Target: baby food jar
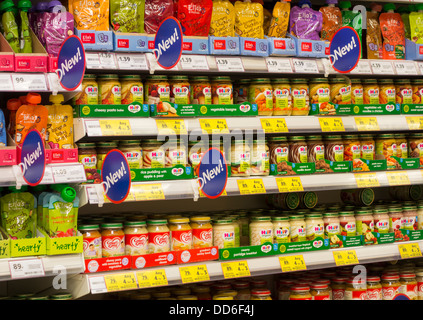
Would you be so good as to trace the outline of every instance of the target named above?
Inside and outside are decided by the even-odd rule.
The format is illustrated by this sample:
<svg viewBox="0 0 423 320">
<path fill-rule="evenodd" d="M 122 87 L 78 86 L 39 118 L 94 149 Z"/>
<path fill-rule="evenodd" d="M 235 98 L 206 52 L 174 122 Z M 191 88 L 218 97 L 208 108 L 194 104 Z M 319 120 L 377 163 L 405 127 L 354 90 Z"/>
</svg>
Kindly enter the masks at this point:
<svg viewBox="0 0 423 320">
<path fill-rule="evenodd" d="M 83 254 L 85 259 L 91 259 L 102 258 L 102 240 L 98 225 L 82 225 L 77 228 L 81 233 L 83 237 L 84 249 Z"/>
<path fill-rule="evenodd" d="M 218 247 L 218 249 L 231 248 L 235 247 L 235 227 L 232 222 L 232 220 L 226 219 L 218 219 L 213 221 L 213 245 Z"/>
<path fill-rule="evenodd" d="M 123 227 L 122 223 L 102 223 L 101 226 L 102 248 L 102 254 L 103 258 L 122 256 L 125 255 L 125 243 Z"/>
<path fill-rule="evenodd" d="M 325 147 L 321 136 L 308 136 L 307 139 L 307 150 L 308 154 L 307 159 L 308 162 L 317 162 L 325 159 Z"/>
<path fill-rule="evenodd" d="M 333 78 L 331 79 L 330 80 L 330 101 L 335 104 L 351 104 L 351 85 L 346 78 Z"/>
<path fill-rule="evenodd" d="M 286 279 L 281 279 L 279 280 L 278 289 L 278 300 L 289 300 L 291 289 L 291 287 L 295 285 L 295 281 L 294 280 Z"/>
<path fill-rule="evenodd" d="M 224 217 L 224 219 L 226 219 L 231 220 L 235 230 L 235 247 L 239 247 L 240 245 L 241 228 L 241 224 L 238 218 L 238 215 L 236 214 L 230 214 Z"/>
<path fill-rule="evenodd" d="M 232 285 L 234 289 L 235 291 L 236 289 L 237 294 L 235 298 L 237 300 L 250 300 L 251 296 L 250 286 L 248 282 L 236 282 Z"/>
<path fill-rule="evenodd" d="M 325 159 L 331 161 L 344 161 L 344 144 L 341 136 L 337 135 L 330 135 L 325 137 L 324 136 L 325 150 Z"/>
<path fill-rule="evenodd" d="M 239 104 L 244 103 L 249 101 L 248 98 L 249 87 L 250 83 L 250 79 L 240 79 L 235 82 L 234 87 L 234 102 L 235 104 Z"/>
<path fill-rule="evenodd" d="M 291 287 L 291 291 L 290 293 L 289 300 L 312 300 L 312 296 L 310 292 L 310 287 L 306 285 L 295 285 Z"/>
<path fill-rule="evenodd" d="M 356 236 L 356 221 L 354 213 L 354 211 L 341 211 L 340 213 L 339 211 L 340 230 L 341 230 L 340 234 L 344 236 Z"/>
<path fill-rule="evenodd" d="M 372 134 L 364 134 L 359 136 L 360 140 L 361 149 L 361 153 L 360 157 L 363 159 L 368 160 L 374 160 L 376 155 L 375 154 L 376 149 L 375 145 L 375 141 Z"/>
<path fill-rule="evenodd" d="M 272 300 L 270 290 L 266 289 L 255 289 L 251 290 L 251 300 Z"/>
<path fill-rule="evenodd" d="M 117 142 L 113 141 L 110 141 L 106 142 L 99 142 L 96 144 L 97 156 L 97 169 L 100 170 L 102 169 L 102 166 L 104 159 L 108 153 L 110 151 L 117 148 Z"/>
<path fill-rule="evenodd" d="M 360 79 L 351 79 L 351 103 L 354 104 L 362 104 L 364 103 L 364 99 L 363 90 L 364 92 L 363 86 Z"/>
<path fill-rule="evenodd" d="M 273 99 L 273 115 L 284 116 L 290 116 L 292 113 L 292 103 L 291 86 L 289 80 L 281 78 L 281 79 L 272 79 Z"/>
<path fill-rule="evenodd" d="M 419 202 L 417 206 L 417 214 L 418 230 L 423 230 L 423 203 Z"/>
<path fill-rule="evenodd" d="M 97 172 L 97 154 L 96 147 L 95 143 L 77 143 L 78 151 L 78 162 L 83 165 L 86 176 L 87 181 L 94 181 L 96 177 L 94 175 L 98 174 L 97 181 L 93 183 L 100 183 L 100 176 Z"/>
<path fill-rule="evenodd" d="M 289 139 L 289 152 L 288 161 L 294 163 L 306 163 L 308 160 L 308 146 L 307 144 L 304 136 L 290 136 Z"/>
<path fill-rule="evenodd" d="M 165 167 L 169 168 L 177 165 L 181 165 L 185 167 L 187 166 L 188 160 L 188 154 L 186 146 L 181 139 L 171 139 L 169 141 L 168 140 L 169 148 L 165 150 Z"/>
<path fill-rule="evenodd" d="M 212 99 L 212 104 L 222 104 L 226 105 L 229 104 L 233 104 L 233 88 L 232 83 L 230 77 L 224 76 L 219 76 L 217 77 L 213 77 L 211 81 Z"/>
<path fill-rule="evenodd" d="M 339 218 L 338 213 L 334 212 L 330 213 L 328 212 L 323 214 L 324 228 L 324 235 L 325 239 L 329 239 L 331 247 L 334 247 L 339 246 L 340 242 L 338 235 L 340 235 L 340 222 Z"/>
<path fill-rule="evenodd" d="M 332 300 L 344 300 L 345 295 L 346 283 L 346 279 L 342 277 L 335 277 L 331 279 L 332 296 Z"/>
<path fill-rule="evenodd" d="M 147 77 L 147 80 L 145 84 L 144 95 L 144 99 L 145 103 L 150 104 L 157 104 L 160 102 L 170 102 L 170 85 L 167 76 L 161 75 L 153 75 Z"/>
<path fill-rule="evenodd" d="M 420 158 L 420 163 L 422 163 L 423 157 L 423 134 L 421 133 L 412 133 L 408 135 L 408 154 L 410 158 Z"/>
<path fill-rule="evenodd" d="M 392 156 L 396 156 L 397 154 L 397 149 L 396 140 L 394 134 L 381 134 L 376 137 L 376 159 L 387 159 L 391 157 Z M 388 165 L 389 167 L 389 162 Z"/>
<path fill-rule="evenodd" d="M 142 169 L 143 165 L 143 158 L 142 149 L 138 140 L 123 140 L 125 141 L 120 141 L 119 146 L 119 150 L 123 153 L 127 160 L 130 169 Z"/>
<path fill-rule="evenodd" d="M 380 282 L 380 277 L 378 276 L 368 276 L 367 279 L 367 300 L 382 300 L 382 285 Z"/>
<path fill-rule="evenodd" d="M 299 242 L 306 241 L 306 223 L 304 219 L 304 215 L 296 214 L 298 215 L 290 215 L 289 217 L 291 233 L 291 242 Z"/>
<path fill-rule="evenodd" d="M 190 104 L 190 96 L 191 90 L 189 81 L 187 76 L 183 76 L 180 75 L 176 76 L 172 76 L 169 78 L 170 96 L 170 102 L 178 104 Z"/>
<path fill-rule="evenodd" d="M 251 163 L 251 176 L 262 176 L 269 175 L 270 170 L 269 153 L 269 148 L 267 143 L 267 139 L 254 139 L 253 142 L 253 147 Z"/>
<path fill-rule="evenodd" d="M 310 80 L 309 84 L 310 96 L 310 103 L 319 109 L 320 113 L 326 113 L 330 110 L 328 103 L 330 100 L 330 87 L 327 78 L 315 78 Z"/>
<path fill-rule="evenodd" d="M 423 300 L 423 271 L 420 270 L 422 269 L 418 269 L 416 273 L 417 286 L 418 290 L 418 300 Z"/>
<path fill-rule="evenodd" d="M 198 176 L 198 167 L 200 163 L 202 155 L 209 149 L 206 145 L 205 141 L 201 140 L 199 141 L 189 141 L 188 146 L 188 160 L 189 166 L 190 164 L 193 169 L 193 173 L 195 178 L 199 177 Z"/>
<path fill-rule="evenodd" d="M 306 79 L 292 79 L 291 82 L 292 108 L 291 116 L 307 116 L 310 110 L 309 97 L 309 87 Z"/>
<path fill-rule="evenodd" d="M 152 219 L 147 221 L 147 229 L 149 234 L 148 249 L 148 253 L 157 253 L 166 252 L 170 251 L 170 231 L 168 227 L 166 219 Z"/>
<path fill-rule="evenodd" d="M 196 104 L 212 104 L 212 100 L 211 85 L 208 77 L 206 76 L 196 76 L 191 79 L 191 103 Z"/>
<path fill-rule="evenodd" d="M 125 254 L 133 256 L 147 254 L 149 237 L 145 221 L 127 221 L 124 223 L 125 245 Z"/>
<path fill-rule="evenodd" d="M 248 144 L 245 140 L 234 139 L 236 140 L 232 140 L 231 147 L 231 176 L 249 176 L 251 172 L 251 165 L 250 148 Z"/>
<path fill-rule="evenodd" d="M 394 84 L 393 80 L 389 79 L 379 79 L 378 82 L 380 90 L 379 95 L 379 100 L 381 104 L 395 103 L 396 99 L 396 93 Z"/>
<path fill-rule="evenodd" d="M 143 84 L 141 80 L 141 76 L 137 75 L 121 75 L 120 80 L 122 88 L 122 95 L 121 104 L 130 104 L 134 102 L 137 102 L 143 105 L 144 101 L 144 93 Z"/>
<path fill-rule="evenodd" d="M 401 287 L 400 279 L 399 275 L 395 274 L 385 274 L 381 276 L 382 282 L 382 300 L 393 300 L 393 298 L 399 293 L 400 285 Z"/>
<path fill-rule="evenodd" d="M 188 250 L 192 248 L 192 229 L 189 223 L 189 218 L 175 218 L 173 219 L 169 219 L 170 241 L 171 246 L 170 249 L 171 251 Z"/>
<path fill-rule="evenodd" d="M 374 227 L 374 231 L 380 233 L 388 233 L 389 231 L 389 220 L 388 209 L 386 208 L 378 208 L 373 210 Z"/>
<path fill-rule="evenodd" d="M 310 214 L 306 214 L 306 220 L 305 218 L 306 226 L 306 240 L 309 241 L 313 240 L 318 237 L 324 238 L 324 226 L 323 215 L 318 213 L 312 213 Z"/>
<path fill-rule="evenodd" d="M 408 143 L 405 134 L 399 133 L 401 134 L 396 134 L 394 135 L 396 142 L 397 148 L 397 152 L 396 156 L 400 158 L 408 158 Z"/>
<path fill-rule="evenodd" d="M 206 286 L 197 286 L 192 288 L 192 292 L 197 296 L 198 300 L 212 300 L 212 297 L 210 292 L 210 288 Z"/>
<path fill-rule="evenodd" d="M 366 238 L 370 237 L 371 232 L 374 232 L 374 222 L 372 213 L 371 209 L 361 209 L 355 211 L 357 234 L 358 235 L 364 236 L 365 240 L 371 240 Z"/>
<path fill-rule="evenodd" d="M 268 116 L 273 114 L 273 103 L 272 86 L 269 78 L 255 78 L 250 81 L 248 92 L 248 97 L 249 102 L 253 104 L 257 104 L 258 110 L 258 116 Z"/>
<path fill-rule="evenodd" d="M 316 283 L 312 283 L 310 287 L 311 288 L 310 292 L 312 296 L 312 300 L 331 300 L 330 297 L 330 291 L 328 287 L 328 285 L 324 284 Z"/>
<path fill-rule="evenodd" d="M 388 208 L 389 224 L 389 232 L 398 232 L 400 228 L 401 230 L 403 227 L 402 223 L 403 219 L 403 214 L 402 207 L 395 206 L 391 206 Z"/>
<path fill-rule="evenodd" d="M 344 151 L 344 161 L 352 161 L 361 157 L 361 143 L 359 139 L 358 135 L 345 135 L 344 137 L 343 135 Z"/>
<path fill-rule="evenodd" d="M 396 99 L 396 103 L 401 104 L 412 104 L 413 102 L 413 91 L 410 80 L 406 79 L 395 79 L 394 83 L 395 85 Z"/>
<path fill-rule="evenodd" d="M 264 216 L 255 217 L 251 218 L 251 221 L 249 225 L 249 232 L 250 246 L 261 245 L 268 242 L 273 243 L 273 225 L 270 217 Z"/>
<path fill-rule="evenodd" d="M 213 229 L 210 217 L 206 216 L 194 216 L 190 218 L 190 223 L 192 230 L 192 247 L 195 249 L 200 248 L 204 248 L 213 246 Z"/>
<path fill-rule="evenodd" d="M 114 74 L 106 75 L 102 74 L 97 76 L 99 91 L 98 89 L 99 102 L 104 105 L 117 105 L 121 104 L 121 84 L 118 75 Z"/>
<path fill-rule="evenodd" d="M 80 92 L 72 99 L 73 105 L 98 105 L 99 103 L 98 84 L 96 80 L 96 75 L 94 74 L 85 74 L 81 85 L 81 92 Z"/>
<path fill-rule="evenodd" d="M 403 229 L 410 230 L 417 230 L 418 226 L 417 219 L 417 207 L 415 206 L 409 205 L 411 206 L 403 206 L 402 208 L 403 216 L 401 224 Z"/>
<path fill-rule="evenodd" d="M 345 291 L 344 300 L 366 300 L 367 298 L 367 286 L 365 282 L 363 284 L 361 281 L 357 281 L 352 279 L 348 279 L 347 281 L 346 279 L 346 286 Z"/>
<path fill-rule="evenodd" d="M 163 142 L 152 139 L 142 140 L 143 160 L 143 168 L 165 168 L 165 151 L 163 147 Z"/>
<path fill-rule="evenodd" d="M 399 292 L 405 295 L 411 300 L 418 300 L 418 290 L 417 283 L 416 274 L 415 274 L 411 272 L 409 273 L 400 273 L 400 281 L 401 285 L 399 289 Z"/>
<path fill-rule="evenodd" d="M 273 243 L 287 243 L 291 241 L 290 238 L 290 224 L 289 217 L 285 216 L 276 216 L 272 218 L 273 230 Z"/>
<path fill-rule="evenodd" d="M 284 136 L 275 137 L 277 136 L 273 137 L 269 137 L 270 164 L 275 165 L 276 165 L 278 169 L 277 171 L 281 171 L 283 163 L 284 162 L 288 161 L 289 153 L 289 146 L 287 138 Z"/>
<path fill-rule="evenodd" d="M 380 89 L 376 79 L 363 79 L 362 81 L 364 94 L 363 95 L 363 100 L 364 104 L 380 104 L 380 100 L 379 96 Z"/>
<path fill-rule="evenodd" d="M 411 80 L 413 95 L 413 104 L 419 104 L 423 102 L 423 98 L 422 100 L 423 94 L 423 80 L 421 79 L 413 79 Z"/>
</svg>

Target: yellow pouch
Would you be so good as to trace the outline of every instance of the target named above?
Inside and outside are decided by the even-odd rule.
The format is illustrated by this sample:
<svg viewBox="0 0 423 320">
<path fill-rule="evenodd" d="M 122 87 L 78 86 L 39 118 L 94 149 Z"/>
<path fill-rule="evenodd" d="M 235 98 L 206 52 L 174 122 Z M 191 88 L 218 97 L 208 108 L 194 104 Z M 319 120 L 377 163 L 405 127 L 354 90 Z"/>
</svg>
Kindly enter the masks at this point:
<svg viewBox="0 0 423 320">
<path fill-rule="evenodd" d="M 423 42 L 423 13 L 421 12 L 411 12 L 409 15 L 410 24 L 411 40 L 416 43 L 418 44 L 422 44 Z"/>
<path fill-rule="evenodd" d="M 60 104 L 64 101 L 63 95 L 59 94 L 57 95 L 50 95 L 50 101 L 54 104 L 46 106 L 48 110 L 48 115 L 47 130 L 46 141 L 51 149 L 69 149 L 74 148 L 73 133 L 73 108 L 69 105 L 64 105 Z"/>
<path fill-rule="evenodd" d="M 290 3 L 283 1 L 276 3 L 273 10 L 273 13 L 268 34 L 269 37 L 285 38 L 288 29 L 290 10 Z"/>
<path fill-rule="evenodd" d="M 264 23 L 263 10 L 263 6 L 258 3 L 235 1 L 235 32 L 237 36 L 264 39 L 263 21 Z"/>
<path fill-rule="evenodd" d="M 269 10 L 268 10 L 265 8 L 263 8 L 263 14 L 264 18 L 263 27 L 264 34 L 267 34 L 269 30 L 272 17 L 272 15 Z"/>
<path fill-rule="evenodd" d="M 234 6 L 227 0 L 214 0 L 213 3 L 213 8 L 210 27 L 209 35 L 219 37 L 235 37 L 235 31 L 234 27 L 235 23 L 235 19 Z"/>
<path fill-rule="evenodd" d="M 75 23 L 75 27 L 80 30 L 109 31 L 109 0 L 96 1 L 74 0 L 69 0 L 69 10 L 74 16 Z"/>
</svg>

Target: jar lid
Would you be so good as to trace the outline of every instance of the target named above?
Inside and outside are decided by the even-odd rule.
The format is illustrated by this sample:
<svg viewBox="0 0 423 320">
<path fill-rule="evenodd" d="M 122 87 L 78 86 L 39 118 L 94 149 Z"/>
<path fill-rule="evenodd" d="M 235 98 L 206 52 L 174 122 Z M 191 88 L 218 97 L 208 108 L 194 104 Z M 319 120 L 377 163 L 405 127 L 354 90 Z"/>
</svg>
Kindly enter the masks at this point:
<svg viewBox="0 0 423 320">
<path fill-rule="evenodd" d="M 342 140 L 342 137 L 338 135 L 327 135 L 329 136 L 325 136 L 324 139 L 325 140 Z"/>
<path fill-rule="evenodd" d="M 117 147 L 117 142 L 113 141 L 108 141 L 106 142 L 98 142 L 96 146 L 99 147 Z"/>
<path fill-rule="evenodd" d="M 357 84 L 361 84 L 361 79 L 352 78 L 354 79 L 350 79 L 351 83 Z"/>
<path fill-rule="evenodd" d="M 381 83 L 392 83 L 393 85 L 393 80 L 391 79 L 379 79 L 378 82 Z"/>
<path fill-rule="evenodd" d="M 309 213 L 311 214 L 306 214 L 306 219 L 313 218 L 322 218 L 323 216 L 322 214 L 316 213 Z"/>
<path fill-rule="evenodd" d="M 373 209 L 373 213 L 376 214 L 384 214 L 388 213 L 388 209 L 386 208 L 375 208 L 377 209 Z"/>
<path fill-rule="evenodd" d="M 80 148 L 94 148 L 96 147 L 96 143 L 92 142 L 88 142 L 84 143 L 77 143 L 77 147 Z"/>
<path fill-rule="evenodd" d="M 368 276 L 367 278 L 367 282 L 375 282 L 380 281 L 380 277 L 378 276 Z"/>
<path fill-rule="evenodd" d="M 273 142 L 272 141 L 278 142 L 276 141 L 287 141 L 287 137 L 285 136 L 273 136 L 275 137 L 271 137 L 270 136 L 269 141 Z"/>
<path fill-rule="evenodd" d="M 175 76 L 170 76 L 170 78 L 169 79 L 174 81 L 177 80 L 184 80 L 188 81 L 189 77 L 188 79 L 188 76 L 182 75 L 173 75 Z"/>
<path fill-rule="evenodd" d="M 388 209 L 389 213 L 393 213 L 402 212 L 402 207 L 396 207 L 398 206 L 393 207 L 395 206 L 390 206 Z"/>
<path fill-rule="evenodd" d="M 401 83 L 401 84 L 405 83 L 409 83 L 411 81 L 407 79 L 395 79 L 394 82 L 397 83 Z"/>
<path fill-rule="evenodd" d="M 290 215 L 289 218 L 291 220 L 297 220 L 304 219 L 304 215 Z"/>
<path fill-rule="evenodd" d="M 298 141 L 305 140 L 305 136 L 291 136 L 287 139 L 289 139 L 289 141 Z"/>
<path fill-rule="evenodd" d="M 411 137 L 416 138 L 418 138 L 423 137 L 423 133 L 410 133 L 409 135 L 410 139 Z"/>
<path fill-rule="evenodd" d="M 307 84 L 307 79 L 303 78 L 297 78 L 295 79 L 291 79 L 291 83 L 303 83 Z"/>
<path fill-rule="evenodd" d="M 145 143 L 161 143 L 161 144 L 165 142 L 161 141 L 159 141 L 155 139 L 144 139 L 146 140 L 142 140 L 143 145 Z"/>
<path fill-rule="evenodd" d="M 150 75 L 152 76 L 148 76 L 147 79 L 150 80 L 168 80 L 168 77 L 165 75 Z"/>
<path fill-rule="evenodd" d="M 195 293 L 206 293 L 210 292 L 210 287 L 209 287 L 202 285 L 198 285 L 200 286 L 193 287 L 192 290 Z"/>
<path fill-rule="evenodd" d="M 232 220 L 230 219 L 215 219 L 217 220 L 212 220 L 213 224 L 225 224 L 232 223 Z"/>
<path fill-rule="evenodd" d="M 310 289 L 310 287 L 306 285 L 295 285 L 291 287 L 291 290 L 294 291 L 309 291 Z"/>
<path fill-rule="evenodd" d="M 397 274 L 393 273 L 389 274 L 386 274 L 382 275 L 382 280 L 399 280 L 400 278 L 401 277 Z"/>
<path fill-rule="evenodd" d="M 326 212 L 328 213 L 323 213 L 323 217 L 338 217 L 338 213 L 332 212 Z"/>
<path fill-rule="evenodd" d="M 406 273 L 400 273 L 400 278 L 415 278 L 416 276 L 416 274 L 412 272 L 408 272 Z"/>
<path fill-rule="evenodd" d="M 233 300 L 234 298 L 234 297 L 227 295 L 222 294 L 220 295 L 215 295 L 213 296 L 213 300 Z"/>
<path fill-rule="evenodd" d="M 331 78 L 330 81 L 330 83 L 338 83 L 347 82 L 347 80 L 343 78 Z"/>
<path fill-rule="evenodd" d="M 250 80 L 252 84 L 253 83 L 268 83 L 270 82 L 270 78 L 255 78 Z"/>
<path fill-rule="evenodd" d="M 121 223 L 102 223 L 101 226 L 101 228 L 122 228 L 123 226 L 123 224 Z"/>
<path fill-rule="evenodd" d="M 123 140 L 119 141 L 119 144 L 135 144 L 139 145 L 140 143 L 140 141 L 138 140 Z"/>
<path fill-rule="evenodd" d="M 266 289 L 252 289 L 251 292 L 252 295 L 269 295 L 271 294 L 270 290 Z"/>
<path fill-rule="evenodd" d="M 174 218 L 169 220 L 169 223 L 175 224 L 188 223 L 189 223 L 189 218 L 184 218 L 180 217 L 182 218 Z"/>
<path fill-rule="evenodd" d="M 190 218 L 191 222 L 197 222 L 204 221 L 208 222 L 212 219 L 208 216 L 194 216 Z"/>
<path fill-rule="evenodd" d="M 240 84 L 247 84 L 252 80 L 248 79 L 239 79 L 235 81 L 237 82 L 235 83 Z"/>
<path fill-rule="evenodd" d="M 251 217 L 251 220 L 254 221 L 271 221 L 271 217 L 267 216 L 254 216 L 256 217 Z"/>
<path fill-rule="evenodd" d="M 346 281 L 347 280 L 343 277 L 335 277 L 331 279 L 331 282 L 340 283 L 345 283 Z"/>
<path fill-rule="evenodd" d="M 276 79 L 272 79 L 272 83 L 282 83 L 289 84 L 290 80 L 289 82 L 289 79 L 283 78 L 278 78 Z"/>
<path fill-rule="evenodd" d="M 147 224 L 152 225 L 160 225 L 167 224 L 167 220 L 165 219 L 157 219 L 153 220 L 147 220 Z"/>
<path fill-rule="evenodd" d="M 343 135 L 342 138 L 345 139 L 353 139 L 358 140 L 359 136 L 358 138 L 358 135 Z"/>
<path fill-rule="evenodd" d="M 84 79 L 96 79 L 97 75 L 96 77 L 96 74 L 84 74 Z"/>
<path fill-rule="evenodd" d="M 394 138 L 394 134 L 380 134 L 376 136 L 378 137 L 376 138 Z"/>
<path fill-rule="evenodd" d="M 124 226 L 134 226 L 132 227 L 139 226 L 146 226 L 146 222 L 144 221 L 125 221 Z"/>
<path fill-rule="evenodd" d="M 78 226 L 78 230 L 83 231 L 97 230 L 99 229 L 99 225 L 97 224 L 90 224 L 88 225 L 82 225 Z"/>
<path fill-rule="evenodd" d="M 423 84 L 423 79 L 413 79 L 411 80 L 412 84 Z"/>
<path fill-rule="evenodd" d="M 403 133 L 396 133 L 398 134 L 394 134 L 395 138 L 405 138 L 406 135 Z"/>
<path fill-rule="evenodd" d="M 310 289 L 328 289 L 328 285 L 323 283 L 312 283 L 310 287 L 312 288 Z"/>
<path fill-rule="evenodd" d="M 371 134 L 360 134 L 359 137 L 361 139 L 367 139 L 372 138 L 375 136 Z"/>
<path fill-rule="evenodd" d="M 289 217 L 287 216 L 276 216 L 271 219 L 274 221 L 289 221 Z"/>
<path fill-rule="evenodd" d="M 139 75 L 120 75 L 120 79 L 123 80 L 141 80 L 141 76 Z"/>
<path fill-rule="evenodd" d="M 207 76 L 195 76 L 191 78 L 191 81 L 209 81 L 209 77 Z"/>
<path fill-rule="evenodd" d="M 215 76 L 217 77 L 213 77 L 212 80 L 213 81 L 231 81 L 231 78 L 228 76 Z"/>
<path fill-rule="evenodd" d="M 313 136 L 307 136 L 307 141 L 318 140 L 322 140 L 322 137 L 319 135 L 313 135 L 315 136 L 311 135 Z"/>
<path fill-rule="evenodd" d="M 339 216 L 352 215 L 354 215 L 354 211 L 340 211 L 339 214 Z"/>
<path fill-rule="evenodd" d="M 328 82 L 327 78 L 313 78 L 315 79 L 311 79 L 310 82 L 311 83 L 326 83 Z"/>
<path fill-rule="evenodd" d="M 370 84 L 377 84 L 377 80 L 375 79 L 363 79 L 361 80 L 363 83 Z"/>
<path fill-rule="evenodd" d="M 119 76 L 116 74 L 101 74 L 96 77 L 100 80 L 108 80 L 119 79 Z"/>
<path fill-rule="evenodd" d="M 402 207 L 403 211 L 406 210 L 415 210 L 418 208 L 415 206 L 404 206 Z"/>
</svg>

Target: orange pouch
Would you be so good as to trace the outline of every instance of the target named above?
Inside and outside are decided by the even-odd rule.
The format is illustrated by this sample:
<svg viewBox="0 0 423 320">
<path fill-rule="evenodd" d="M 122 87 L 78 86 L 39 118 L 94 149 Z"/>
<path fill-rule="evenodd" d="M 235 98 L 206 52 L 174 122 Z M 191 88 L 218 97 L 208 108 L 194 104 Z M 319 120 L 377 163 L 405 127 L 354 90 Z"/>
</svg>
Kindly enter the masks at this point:
<svg viewBox="0 0 423 320">
<path fill-rule="evenodd" d="M 16 134 L 15 139 L 16 144 L 20 145 L 24 140 L 27 134 L 30 130 L 34 129 L 38 130 L 44 140 L 45 140 L 46 136 L 47 125 L 48 119 L 48 111 L 46 107 L 41 105 L 24 105 L 18 108 L 16 115 Z"/>
<path fill-rule="evenodd" d="M 399 13 L 381 13 L 379 20 L 383 39 L 382 54 L 384 59 L 396 59 L 401 60 L 405 59 L 405 35 L 404 26 L 401 17 Z"/>
</svg>

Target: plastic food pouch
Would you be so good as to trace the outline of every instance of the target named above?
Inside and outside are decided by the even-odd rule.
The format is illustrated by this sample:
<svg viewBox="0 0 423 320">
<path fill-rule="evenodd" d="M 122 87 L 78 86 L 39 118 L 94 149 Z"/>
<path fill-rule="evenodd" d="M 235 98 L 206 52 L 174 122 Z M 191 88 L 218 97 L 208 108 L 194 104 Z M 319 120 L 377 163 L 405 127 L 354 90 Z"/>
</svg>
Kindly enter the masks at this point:
<svg viewBox="0 0 423 320">
<path fill-rule="evenodd" d="M 379 13 L 382 9 L 382 5 L 376 4 L 372 6 L 371 11 L 367 12 L 367 32 L 366 36 L 367 54 L 367 59 L 382 59 L 382 40 L 381 31 L 379 23 Z"/>
<path fill-rule="evenodd" d="M 39 193 L 37 200 L 37 223 L 38 227 L 40 227 L 44 229 L 44 223 L 43 206 L 43 200 L 46 195 L 50 193 L 51 192 L 46 191 Z"/>
<path fill-rule="evenodd" d="M 235 23 L 235 17 L 234 6 L 227 0 L 214 0 L 213 3 L 213 7 L 211 21 L 210 26 L 209 35 L 219 37 L 235 37 L 235 31 L 234 27 Z"/>
<path fill-rule="evenodd" d="M 269 29 L 267 35 L 271 37 L 284 38 L 286 37 L 286 33 L 288 29 L 289 20 L 290 12 L 290 3 L 285 1 L 280 1 L 275 4 L 273 11 Z"/>
<path fill-rule="evenodd" d="M 395 4 L 389 3 L 385 4 L 383 9 L 387 12 L 381 14 L 379 19 L 383 40 L 382 55 L 383 59 L 396 59 L 400 60 L 405 59 L 405 37 L 404 26 L 400 14 L 394 12 Z"/>
<path fill-rule="evenodd" d="M 271 15 L 270 11 L 263 7 L 263 30 L 264 34 L 268 34 L 270 27 L 271 20 L 272 18 L 272 13 Z"/>
<path fill-rule="evenodd" d="M 423 4 L 417 4 L 416 6 L 418 11 L 416 12 L 411 12 L 409 15 L 409 24 L 411 34 L 410 35 L 412 41 L 419 44 L 423 44 Z"/>
<path fill-rule="evenodd" d="M 19 32 L 14 13 L 13 14 L 14 7 L 14 3 L 10 0 L 4 0 L 0 5 L 0 11 L 4 13 L 2 13 L 2 23 L 4 31 L 3 34 L 15 53 L 20 53 L 19 40 Z"/>
<path fill-rule="evenodd" d="M 110 14 L 111 24 L 115 32 L 138 33 L 144 33 L 144 0 L 110 0 Z"/>
<path fill-rule="evenodd" d="M 15 139 L 16 125 L 16 112 L 21 105 L 20 99 L 14 98 L 13 99 L 9 99 L 7 102 L 7 108 L 9 111 L 9 119 L 8 124 L 7 131 L 13 140 Z"/>
<path fill-rule="evenodd" d="M 319 8 L 321 9 L 319 10 L 322 14 L 323 19 L 321 35 L 321 40 L 327 41 L 331 41 L 332 37 L 338 30 L 338 29 L 342 27 L 342 14 L 339 8 L 334 5 L 339 2 L 336 0 L 328 0 L 325 2 L 329 5 Z"/>
<path fill-rule="evenodd" d="M 342 26 L 347 26 L 351 27 L 356 30 L 361 46 L 362 44 L 362 16 L 360 12 L 355 12 L 348 10 L 351 6 L 351 2 L 349 1 L 342 1 L 341 0 L 340 5 L 342 16 Z M 360 59 L 362 55 L 362 53 L 361 52 L 360 55 Z"/>
<path fill-rule="evenodd" d="M 26 0 L 20 0 L 18 3 L 18 8 L 20 11 L 20 52 L 23 53 L 32 53 L 32 41 L 29 28 L 28 11 L 31 7 L 32 6 L 30 1 Z"/>
<path fill-rule="evenodd" d="M 31 27 L 33 31 L 37 36 L 38 38 L 38 28 L 39 30 L 38 21 L 38 16 L 42 13 L 46 11 L 47 11 L 48 6 L 48 2 L 38 2 L 35 7 L 33 12 L 30 17 L 31 17 L 30 20 Z"/>
<path fill-rule="evenodd" d="M 109 31 L 109 0 L 94 1 L 78 0 L 69 0 L 69 12 L 73 14 L 75 21 L 75 27 L 80 30 Z"/>
<path fill-rule="evenodd" d="M 162 21 L 168 17 L 173 16 L 174 12 L 174 4 L 172 0 L 146 0 L 145 3 L 144 24 L 145 32 L 149 34 L 155 34 L 157 31 Z"/>
<path fill-rule="evenodd" d="M 0 198 L 1 218 L 2 227 L 3 227 L 8 235 L 13 239 L 32 238 L 36 236 L 36 227 L 37 217 L 36 206 L 37 208 L 36 200 L 32 194 L 28 192 L 22 192 L 13 187 L 10 187 L 11 193 L 5 195 Z M 20 190 L 26 191 L 26 186 L 22 186 Z"/>
<path fill-rule="evenodd" d="M 242 37 L 257 38 L 261 39 L 264 38 L 263 21 L 263 7 L 260 3 L 256 3 L 236 1 L 234 6 L 235 10 L 235 35 Z"/>
<path fill-rule="evenodd" d="M 38 104 L 41 103 L 41 95 L 34 93 L 29 93 L 27 96 L 27 104 L 20 106 L 16 114 L 16 130 L 15 141 L 18 145 L 22 144 L 24 139 L 29 131 L 33 129 L 37 129 L 45 141 L 46 136 L 48 117 L 48 111 L 46 107 Z"/>
<path fill-rule="evenodd" d="M 309 0 L 301 0 L 299 4 L 300 7 L 294 6 L 291 11 L 290 18 L 290 33 L 296 37 L 300 39 L 316 40 L 320 40 L 319 32 L 321 31 L 322 27 L 323 18 L 321 12 L 313 10 L 311 7 L 311 4 Z"/>
<path fill-rule="evenodd" d="M 0 147 L 4 147 L 7 146 L 7 136 L 6 131 L 7 131 L 6 127 L 6 123 L 4 114 L 2 110 L 0 108 Z"/>
<path fill-rule="evenodd" d="M 56 95 L 50 95 L 50 102 L 54 104 L 46 106 L 48 112 L 48 118 L 46 140 L 51 149 L 70 149 L 74 147 L 73 138 L 73 108 L 69 105 L 62 105 L 64 99 L 63 95 L 60 94 Z"/>
<path fill-rule="evenodd" d="M 212 0 L 178 0 L 177 9 L 177 17 L 180 22 L 183 34 L 187 36 L 200 36 L 207 37 L 209 33 L 212 13 L 213 9 L 213 4 Z"/>
<path fill-rule="evenodd" d="M 408 7 L 402 6 L 397 9 L 397 12 L 400 13 L 402 21 L 403 21 L 405 34 L 405 38 L 411 40 L 410 20 L 409 16 L 410 14 L 410 8 Z"/>
</svg>

